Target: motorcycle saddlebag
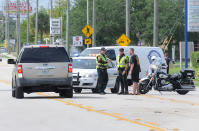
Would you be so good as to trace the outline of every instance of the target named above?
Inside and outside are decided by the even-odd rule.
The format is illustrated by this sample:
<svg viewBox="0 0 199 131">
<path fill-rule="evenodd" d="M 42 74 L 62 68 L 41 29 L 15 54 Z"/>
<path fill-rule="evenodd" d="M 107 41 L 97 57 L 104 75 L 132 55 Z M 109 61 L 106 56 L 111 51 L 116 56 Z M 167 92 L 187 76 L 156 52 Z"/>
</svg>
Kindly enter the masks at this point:
<svg viewBox="0 0 199 131">
<path fill-rule="evenodd" d="M 181 69 L 181 71 L 180 71 L 182 75 L 183 79 L 195 79 L 195 71 L 191 69 Z"/>
</svg>

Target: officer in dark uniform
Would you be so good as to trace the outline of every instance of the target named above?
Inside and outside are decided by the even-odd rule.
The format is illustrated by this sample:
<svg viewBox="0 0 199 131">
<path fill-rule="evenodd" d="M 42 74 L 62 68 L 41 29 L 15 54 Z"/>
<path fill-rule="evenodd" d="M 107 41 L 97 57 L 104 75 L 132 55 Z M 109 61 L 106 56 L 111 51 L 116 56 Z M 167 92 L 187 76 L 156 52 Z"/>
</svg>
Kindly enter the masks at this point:
<svg viewBox="0 0 199 131">
<path fill-rule="evenodd" d="M 119 78 L 121 85 L 121 92 L 118 94 L 127 94 L 129 93 L 128 90 L 127 75 L 128 77 L 129 60 L 129 57 L 124 54 L 124 50 L 125 49 L 121 48 L 119 50 L 120 53 L 117 57 L 117 65 Z"/>
<path fill-rule="evenodd" d="M 106 50 L 105 48 L 101 48 L 100 53 L 96 58 L 96 66 L 98 74 L 98 89 L 100 94 L 106 94 L 105 91 L 108 81 L 108 72 L 107 74 L 108 63 L 112 61 L 106 57 L 108 56 L 105 55 Z"/>
</svg>

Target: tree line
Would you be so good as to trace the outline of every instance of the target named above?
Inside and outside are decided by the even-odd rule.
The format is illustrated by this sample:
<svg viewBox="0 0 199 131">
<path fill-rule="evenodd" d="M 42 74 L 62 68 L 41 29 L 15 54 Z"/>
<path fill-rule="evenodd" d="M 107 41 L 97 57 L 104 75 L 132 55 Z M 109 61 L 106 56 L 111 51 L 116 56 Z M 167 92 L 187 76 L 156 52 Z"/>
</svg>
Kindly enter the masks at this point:
<svg viewBox="0 0 199 131">
<path fill-rule="evenodd" d="M 96 3 L 97 18 L 96 35 L 96 42 L 97 46 L 113 45 L 117 45 L 116 41 L 121 34 L 125 32 L 125 0 L 97 0 Z M 184 0 L 159 0 L 159 12 L 158 10 L 159 18 L 159 45 L 161 45 L 167 37 L 173 36 L 172 43 L 176 44 L 180 41 L 184 40 Z M 137 45 L 138 41 L 142 41 L 146 45 L 152 45 L 153 41 L 153 0 L 131 0 L 130 4 L 130 13 L 131 19 L 130 30 L 130 34 L 132 42 L 131 45 Z M 72 45 L 72 36 L 83 36 L 81 30 L 86 24 L 86 0 L 75 0 L 71 3 L 70 16 L 70 42 Z M 43 44 L 43 38 L 49 37 L 49 32 L 50 26 L 49 21 L 49 17 L 50 11 L 42 7 L 41 7 L 39 11 L 39 38 Z M 63 22 L 62 27 L 63 32 L 62 34 L 62 38 L 65 39 L 66 26 L 66 10 L 67 0 L 56 0 L 53 10 L 53 17 L 62 17 Z M 35 34 L 34 30 L 35 24 L 35 13 L 30 16 L 30 38 L 31 43 L 34 43 Z M 26 44 L 26 30 L 27 22 L 25 18 L 21 23 L 21 42 Z M 90 18 L 89 22 L 92 27 L 92 0 L 89 0 L 89 4 Z M 198 33 L 189 33 L 189 40 L 196 41 L 198 37 Z"/>
</svg>

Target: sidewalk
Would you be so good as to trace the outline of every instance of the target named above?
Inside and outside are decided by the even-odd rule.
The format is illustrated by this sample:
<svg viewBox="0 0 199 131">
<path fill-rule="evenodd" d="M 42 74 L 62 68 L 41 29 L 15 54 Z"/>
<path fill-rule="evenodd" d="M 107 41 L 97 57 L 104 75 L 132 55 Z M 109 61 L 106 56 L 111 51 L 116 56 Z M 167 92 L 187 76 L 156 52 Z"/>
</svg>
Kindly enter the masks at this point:
<svg viewBox="0 0 199 131">
<path fill-rule="evenodd" d="M 16 59 L 16 58 L 12 53 L 10 54 L 6 53 L 2 53 L 2 56 L 7 59 Z"/>
</svg>

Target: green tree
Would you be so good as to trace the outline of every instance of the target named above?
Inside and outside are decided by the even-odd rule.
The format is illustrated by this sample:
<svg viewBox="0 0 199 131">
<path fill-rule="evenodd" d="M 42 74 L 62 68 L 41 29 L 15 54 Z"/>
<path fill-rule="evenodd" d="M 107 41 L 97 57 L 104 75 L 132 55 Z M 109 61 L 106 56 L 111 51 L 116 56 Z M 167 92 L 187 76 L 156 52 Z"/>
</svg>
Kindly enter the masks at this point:
<svg viewBox="0 0 199 131">
<path fill-rule="evenodd" d="M 97 14 L 97 27 L 96 31 L 97 41 L 97 46 L 106 45 L 116 45 L 116 39 L 123 33 L 125 33 L 125 0 L 97 0 L 96 6 Z M 180 0 L 159 0 L 159 45 L 161 45 L 166 37 L 173 36 L 173 38 L 177 43 L 184 40 L 184 10 L 183 12 L 184 5 L 184 1 Z M 152 45 L 153 41 L 153 0 L 132 0 L 130 7 L 131 22 L 130 29 L 130 33 L 132 42 L 131 45 L 135 45 L 140 40 L 144 41 L 148 45 Z M 81 31 L 86 24 L 86 0 L 73 0 L 71 4 L 70 25 L 70 43 L 72 43 L 72 36 L 83 35 Z M 62 25 L 63 30 L 62 37 L 65 38 L 66 26 L 66 18 L 67 0 L 55 0 L 55 6 L 53 10 L 53 17 L 62 17 L 63 20 Z M 42 39 L 42 32 L 49 34 L 49 10 L 41 9 L 39 15 L 39 27 Z M 194 41 L 198 39 L 199 33 L 189 33 L 189 40 Z M 35 13 L 31 18 L 31 29 L 32 34 L 34 37 L 35 17 Z M 90 19 L 89 22 L 92 27 L 92 0 L 89 0 Z M 40 27 L 44 24 L 45 26 Z"/>
<path fill-rule="evenodd" d="M 2 44 L 5 39 L 5 25 L 4 21 L 5 21 L 5 16 L 4 18 L 3 12 L 0 11 L 0 20 L 4 20 L 2 21 L 0 23 L 0 44 L 2 41 Z M 16 21 L 11 18 L 9 18 L 9 27 L 10 39 L 15 39 L 16 35 Z"/>
<path fill-rule="evenodd" d="M 43 35 L 45 34 L 49 34 L 50 28 L 50 24 L 49 15 L 45 8 L 42 7 L 39 11 L 38 14 L 38 29 L 40 36 L 41 43 L 43 43 Z M 35 12 L 31 18 L 31 28 L 35 28 L 35 20 L 36 14 Z"/>
</svg>

